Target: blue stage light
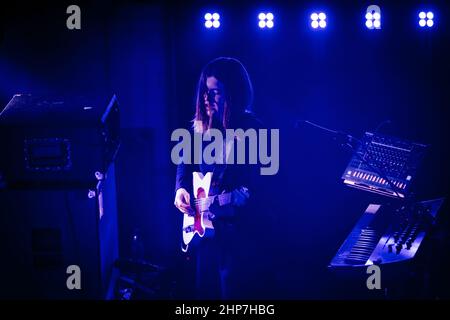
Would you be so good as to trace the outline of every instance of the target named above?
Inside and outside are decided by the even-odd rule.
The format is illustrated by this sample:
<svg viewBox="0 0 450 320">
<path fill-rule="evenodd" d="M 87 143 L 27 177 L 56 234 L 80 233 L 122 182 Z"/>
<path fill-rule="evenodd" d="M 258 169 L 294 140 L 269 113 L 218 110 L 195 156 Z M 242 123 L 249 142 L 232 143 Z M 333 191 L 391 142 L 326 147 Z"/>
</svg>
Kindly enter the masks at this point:
<svg viewBox="0 0 450 320">
<path fill-rule="evenodd" d="M 217 13 L 206 13 L 204 16 L 205 22 L 204 24 L 206 28 L 210 29 L 211 27 L 216 28 L 216 29 L 220 27 L 220 15 Z"/>
<path fill-rule="evenodd" d="M 368 29 L 372 30 L 375 29 L 381 29 L 381 10 L 379 6 L 375 5 L 370 5 L 366 10 L 365 18 L 366 20 L 365 25 Z"/>
<path fill-rule="evenodd" d="M 261 28 L 273 28 L 274 24 L 274 16 L 271 12 L 265 13 L 261 12 L 260 14 L 259 12 L 258 19 L 259 19 L 258 26 Z"/>
<path fill-rule="evenodd" d="M 326 19 L 326 14 L 322 12 L 318 13 L 315 12 L 310 15 L 311 22 L 311 27 L 314 29 L 321 28 L 321 29 L 325 28 L 327 24 Z"/>
<path fill-rule="evenodd" d="M 434 25 L 434 16 L 433 12 L 430 11 L 428 12 L 421 11 L 419 14 L 419 26 L 422 27 L 426 27 L 424 26 L 431 27 Z"/>
<path fill-rule="evenodd" d="M 205 22 L 205 27 L 207 28 L 211 28 L 213 24 L 214 23 L 210 20 L 206 21 Z"/>
</svg>

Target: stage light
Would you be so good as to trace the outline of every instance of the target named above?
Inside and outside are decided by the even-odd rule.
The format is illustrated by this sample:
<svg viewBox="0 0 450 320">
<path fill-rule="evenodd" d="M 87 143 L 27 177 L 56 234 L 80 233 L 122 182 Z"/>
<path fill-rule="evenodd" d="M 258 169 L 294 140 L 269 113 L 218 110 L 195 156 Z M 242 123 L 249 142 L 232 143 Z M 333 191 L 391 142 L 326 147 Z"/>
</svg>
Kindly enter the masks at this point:
<svg viewBox="0 0 450 320">
<path fill-rule="evenodd" d="M 204 16 L 205 22 L 204 24 L 206 28 L 216 28 L 216 29 L 220 27 L 220 15 L 217 13 L 206 13 Z"/>
<path fill-rule="evenodd" d="M 434 16 L 433 12 L 430 11 L 426 13 L 423 11 L 422 10 L 419 14 L 419 26 L 422 27 L 429 26 L 427 27 L 432 27 L 434 24 Z"/>
<path fill-rule="evenodd" d="M 261 12 L 260 14 L 259 12 L 258 19 L 259 19 L 258 26 L 261 28 L 273 28 L 274 24 L 274 16 L 271 12 L 265 13 Z"/>
<path fill-rule="evenodd" d="M 310 15 L 311 22 L 311 27 L 314 29 L 320 28 L 323 29 L 325 28 L 327 24 L 326 19 L 326 14 L 322 12 L 318 13 L 315 12 Z"/>
<path fill-rule="evenodd" d="M 376 29 L 381 29 L 381 10 L 379 6 L 375 5 L 371 5 L 367 7 L 365 17 L 366 21 L 365 24 L 367 28 L 371 30 Z"/>
</svg>

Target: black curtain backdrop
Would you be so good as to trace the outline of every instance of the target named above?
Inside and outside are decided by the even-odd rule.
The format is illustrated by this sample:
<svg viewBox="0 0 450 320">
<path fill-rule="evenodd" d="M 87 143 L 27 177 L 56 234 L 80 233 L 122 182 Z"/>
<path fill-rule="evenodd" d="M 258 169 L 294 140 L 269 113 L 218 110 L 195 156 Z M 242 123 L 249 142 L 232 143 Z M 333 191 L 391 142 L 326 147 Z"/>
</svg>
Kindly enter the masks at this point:
<svg viewBox="0 0 450 320">
<path fill-rule="evenodd" d="M 449 5 L 442 1 L 422 3 L 418 1 L 377 1 L 382 10 L 382 30 L 371 31 L 364 27 L 364 10 L 372 1 L 352 1 L 250 2 L 245 4 L 232 2 L 159 3 L 143 1 L 77 2 L 82 11 L 82 29 L 75 31 L 66 29 L 66 8 L 73 2 L 62 1 L 55 4 L 19 1 L 1 10 L 0 49 L 0 106 L 4 107 L 15 93 L 117 95 L 121 106 L 123 142 L 116 166 L 121 256 L 129 256 L 131 233 L 138 227 L 144 236 L 145 254 L 148 260 L 177 270 L 180 260 L 179 239 L 181 216 L 173 206 L 175 169 L 170 159 L 172 129 L 190 126 L 194 110 L 195 89 L 201 69 L 207 62 L 218 56 L 232 56 L 241 60 L 249 72 L 255 91 L 254 110 L 268 127 L 280 129 L 280 169 L 277 176 L 261 177 L 264 207 L 271 215 L 273 228 L 255 233 L 254 237 L 267 249 L 258 261 L 262 284 L 254 297 L 285 298 L 321 298 L 346 297 L 345 282 L 326 267 L 369 202 L 380 201 L 378 197 L 344 187 L 340 178 L 351 155 L 327 135 L 313 128 L 302 126 L 295 128 L 296 119 L 305 119 L 361 137 L 365 131 L 372 131 L 385 119 L 392 123 L 382 127 L 381 132 L 429 144 L 430 147 L 413 189 L 419 199 L 449 196 L 449 139 L 450 15 Z M 446 250 L 434 250 L 432 284 L 437 296 L 449 296 L 446 266 L 449 250 L 448 205 L 440 213 L 441 238 L 438 243 Z M 327 13 L 328 27 L 322 31 L 311 31 L 307 18 L 316 8 Z M 417 13 L 423 8 L 429 8 L 435 12 L 436 26 L 429 30 L 418 28 Z M 270 10 L 276 16 L 273 30 L 260 30 L 257 26 L 257 13 Z M 220 12 L 222 25 L 218 30 L 206 30 L 203 25 L 203 14 L 208 11 Z"/>
</svg>

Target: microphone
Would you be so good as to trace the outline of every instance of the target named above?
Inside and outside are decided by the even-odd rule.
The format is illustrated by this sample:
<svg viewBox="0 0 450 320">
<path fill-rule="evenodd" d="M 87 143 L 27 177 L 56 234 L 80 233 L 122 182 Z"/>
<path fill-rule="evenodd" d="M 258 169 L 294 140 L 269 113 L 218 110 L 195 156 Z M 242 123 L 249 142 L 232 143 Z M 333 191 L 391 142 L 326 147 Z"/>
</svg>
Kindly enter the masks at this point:
<svg viewBox="0 0 450 320">
<path fill-rule="evenodd" d="M 389 119 L 387 119 L 385 120 L 381 122 L 380 122 L 376 128 L 374 133 L 378 133 L 378 132 L 383 126 L 392 124 L 392 121 Z"/>
<path fill-rule="evenodd" d="M 400 198 L 398 190 L 399 189 L 391 180 L 386 174 L 384 168 L 376 166 L 368 161 L 365 157 L 360 155 L 357 151 L 356 147 L 352 143 L 354 141 L 361 145 L 361 141 L 348 134 L 344 132 L 327 128 L 312 122 L 308 120 L 298 120 L 296 124 L 297 129 L 300 123 L 305 123 L 309 125 L 317 128 L 327 132 L 333 135 L 334 140 L 336 140 L 342 147 L 346 147 L 352 151 L 356 157 L 357 157 L 365 164 L 378 174 L 381 177 L 387 181 L 394 191 L 398 198 Z M 392 122 L 389 120 L 385 120 L 381 125 Z"/>
<path fill-rule="evenodd" d="M 301 124 L 305 123 L 306 124 L 324 131 L 332 135 L 334 140 L 338 141 L 341 145 L 346 145 L 350 143 L 350 144 L 354 141 L 358 141 L 358 140 L 349 134 L 346 133 L 338 130 L 333 130 L 317 124 L 311 121 L 300 119 L 302 120 L 297 120 L 295 124 L 295 128 L 299 128 Z"/>
</svg>

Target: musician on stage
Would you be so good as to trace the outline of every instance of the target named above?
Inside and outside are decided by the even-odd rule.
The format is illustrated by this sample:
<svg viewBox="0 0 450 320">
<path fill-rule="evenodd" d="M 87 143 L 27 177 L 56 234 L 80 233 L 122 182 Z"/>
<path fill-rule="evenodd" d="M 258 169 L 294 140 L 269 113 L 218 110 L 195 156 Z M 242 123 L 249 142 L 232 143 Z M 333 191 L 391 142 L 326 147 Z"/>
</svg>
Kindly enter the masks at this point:
<svg viewBox="0 0 450 320">
<path fill-rule="evenodd" d="M 239 267 L 236 262 L 237 255 L 245 240 L 244 230 L 246 223 L 251 216 L 251 205 L 255 198 L 255 186 L 259 173 L 259 168 L 255 165 L 251 165 L 219 163 L 207 164 L 188 164 L 182 163 L 178 165 L 176 176 L 176 193 L 174 203 L 181 213 L 187 214 L 191 208 L 193 176 L 191 172 L 213 173 L 209 195 L 225 192 L 232 192 L 232 203 L 220 207 L 216 202 L 209 208 L 214 217 L 213 222 L 215 235 L 210 238 L 202 237 L 197 246 L 189 248 L 190 252 L 194 253 L 196 258 L 196 283 L 195 298 L 202 299 L 229 299 L 237 297 L 236 290 L 239 285 L 236 272 Z M 257 130 L 261 127 L 261 123 L 252 113 L 253 90 L 249 75 L 241 62 L 236 59 L 227 57 L 221 57 L 209 62 L 202 71 L 198 82 L 195 115 L 193 121 L 192 132 L 206 134 L 208 130 L 214 128 L 222 131 L 224 138 L 226 129 L 244 129 L 253 128 Z M 243 191 L 242 187 L 248 189 L 247 193 Z"/>
</svg>

